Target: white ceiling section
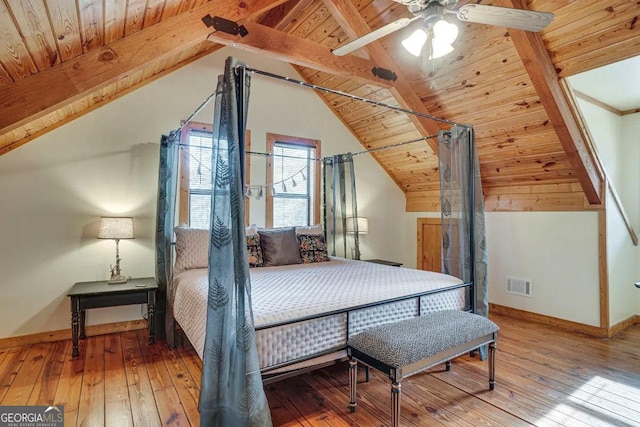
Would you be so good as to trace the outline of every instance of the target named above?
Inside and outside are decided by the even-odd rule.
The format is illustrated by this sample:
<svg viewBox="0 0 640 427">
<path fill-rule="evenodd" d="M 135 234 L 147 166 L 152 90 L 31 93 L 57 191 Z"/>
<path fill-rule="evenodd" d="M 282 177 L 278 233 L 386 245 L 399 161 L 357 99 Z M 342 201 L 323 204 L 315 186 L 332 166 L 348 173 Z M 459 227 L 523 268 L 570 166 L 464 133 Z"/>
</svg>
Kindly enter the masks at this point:
<svg viewBox="0 0 640 427">
<path fill-rule="evenodd" d="M 640 108 L 640 55 L 632 58 L 582 73 L 570 77 L 569 81 L 573 89 L 590 96 L 610 106 L 622 111 Z"/>
</svg>

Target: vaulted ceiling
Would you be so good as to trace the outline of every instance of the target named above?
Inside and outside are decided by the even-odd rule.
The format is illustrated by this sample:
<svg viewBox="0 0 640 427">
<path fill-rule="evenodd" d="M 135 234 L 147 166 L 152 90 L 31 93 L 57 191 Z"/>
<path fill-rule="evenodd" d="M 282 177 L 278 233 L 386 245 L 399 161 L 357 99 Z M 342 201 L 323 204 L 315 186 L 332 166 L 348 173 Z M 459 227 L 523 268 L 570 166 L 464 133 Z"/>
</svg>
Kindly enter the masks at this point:
<svg viewBox="0 0 640 427">
<path fill-rule="evenodd" d="M 460 34 L 453 53 L 427 64 L 400 49 L 400 41 L 411 28 L 392 34 L 351 55 L 336 58 L 329 50 L 403 16 L 410 17 L 405 6 L 389 0 L 213 0 L 0 0 L 0 155 L 227 44 L 290 62 L 308 82 L 474 126 L 486 199 L 493 209 L 508 209 L 516 202 L 521 209 L 533 209 L 544 198 L 544 205 L 564 209 L 582 209 L 585 205 L 602 201 L 603 177 L 590 146 L 572 112 L 571 101 L 562 91 L 562 78 L 637 55 L 640 50 L 640 6 L 636 1 L 558 0 L 493 0 L 478 3 L 554 12 L 554 21 L 539 34 L 491 26 L 459 22 Z M 438 123 L 329 94 L 319 95 L 366 148 L 375 148 L 432 135 L 441 127 Z M 439 189 L 434 140 L 373 153 L 374 157 L 406 194 L 408 210 L 433 210 L 437 205 Z M 242 22 L 250 33 L 244 38 L 210 30 L 200 20 L 206 14 Z M 394 83 L 371 75 L 373 65 L 389 69 L 399 76 Z"/>
</svg>

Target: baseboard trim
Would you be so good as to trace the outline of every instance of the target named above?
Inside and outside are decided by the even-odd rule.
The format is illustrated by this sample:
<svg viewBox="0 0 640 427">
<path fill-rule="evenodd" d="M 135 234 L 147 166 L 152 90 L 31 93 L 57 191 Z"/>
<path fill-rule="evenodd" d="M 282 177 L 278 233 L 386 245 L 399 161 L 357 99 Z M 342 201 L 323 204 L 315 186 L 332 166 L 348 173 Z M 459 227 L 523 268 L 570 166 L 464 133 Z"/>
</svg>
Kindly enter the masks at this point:
<svg viewBox="0 0 640 427">
<path fill-rule="evenodd" d="M 54 331 L 4 338 L 0 338 L 0 349 L 30 345 L 65 340 L 70 340 L 72 337 L 71 329 L 63 329 Z M 107 334 L 147 328 L 147 321 L 143 319 L 138 320 L 124 321 L 105 324 L 86 326 L 86 336 L 92 336 Z"/>
<path fill-rule="evenodd" d="M 561 329 L 585 334 L 594 337 L 605 338 L 609 337 L 607 328 L 598 327 L 579 323 L 527 311 L 490 303 L 489 306 L 489 312 L 504 315 L 510 317 L 553 326 Z"/>
<path fill-rule="evenodd" d="M 640 324 L 640 315 L 633 315 L 626 319 L 608 328 L 592 326 L 562 319 L 504 306 L 490 303 L 489 308 L 490 312 L 510 317 L 553 326 L 561 329 L 585 334 L 590 336 L 602 338 L 610 338 L 622 332 L 628 328 L 636 324 Z"/>
<path fill-rule="evenodd" d="M 622 332 L 628 328 L 636 324 L 640 323 L 640 316 L 636 315 L 632 315 L 627 319 L 620 322 L 608 328 L 608 339 Z"/>
</svg>

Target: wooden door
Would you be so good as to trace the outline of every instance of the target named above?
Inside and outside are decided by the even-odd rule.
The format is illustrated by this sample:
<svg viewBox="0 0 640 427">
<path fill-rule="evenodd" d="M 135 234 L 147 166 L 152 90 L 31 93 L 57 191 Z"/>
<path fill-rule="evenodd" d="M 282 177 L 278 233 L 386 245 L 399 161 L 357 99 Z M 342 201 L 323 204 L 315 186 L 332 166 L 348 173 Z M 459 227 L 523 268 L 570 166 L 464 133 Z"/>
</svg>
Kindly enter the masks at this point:
<svg viewBox="0 0 640 427">
<path fill-rule="evenodd" d="M 417 223 L 417 269 L 441 272 L 442 237 L 441 218 L 418 218 Z"/>
</svg>

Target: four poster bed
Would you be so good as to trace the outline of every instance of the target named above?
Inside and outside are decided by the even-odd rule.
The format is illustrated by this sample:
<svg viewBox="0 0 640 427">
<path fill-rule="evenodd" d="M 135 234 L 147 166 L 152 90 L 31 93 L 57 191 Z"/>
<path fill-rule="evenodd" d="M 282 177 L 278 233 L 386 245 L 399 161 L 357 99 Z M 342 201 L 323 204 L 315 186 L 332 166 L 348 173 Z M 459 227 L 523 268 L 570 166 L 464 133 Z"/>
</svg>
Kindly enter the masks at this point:
<svg viewBox="0 0 640 427">
<path fill-rule="evenodd" d="M 422 315 L 431 311 L 457 309 L 487 315 L 486 259 L 484 233 L 484 211 L 478 164 L 472 128 L 412 111 L 249 68 L 230 57 L 216 89 L 212 158 L 211 231 L 203 230 L 198 249 L 180 261 L 180 267 L 174 271 L 173 252 L 178 164 L 179 129 L 161 139 L 156 246 L 156 275 L 161 293 L 160 310 L 164 310 L 167 342 L 174 346 L 176 326 L 185 334 L 203 360 L 202 386 L 199 406 L 203 425 L 270 425 L 269 409 L 264 395 L 262 378 L 277 378 L 342 359 L 350 336 L 370 327 Z M 341 245 L 346 250 L 346 216 L 357 216 L 352 154 L 323 158 L 324 230 L 302 238 L 294 233 L 294 252 L 302 254 L 304 238 L 311 238 L 313 250 L 318 249 L 309 259 L 249 268 L 254 261 L 249 245 L 252 234 L 244 225 L 245 161 L 244 141 L 251 74 L 258 74 L 329 92 L 451 125 L 451 129 L 426 138 L 438 138 L 443 228 L 443 270 L 446 274 L 386 266 L 327 255 L 327 246 L 333 256 Z M 175 250 L 179 258 L 185 247 L 176 228 Z M 213 94 L 188 118 L 186 123 L 211 99 Z M 356 231 L 355 252 L 359 255 Z M 269 232 L 258 230 L 260 238 Z"/>
</svg>

